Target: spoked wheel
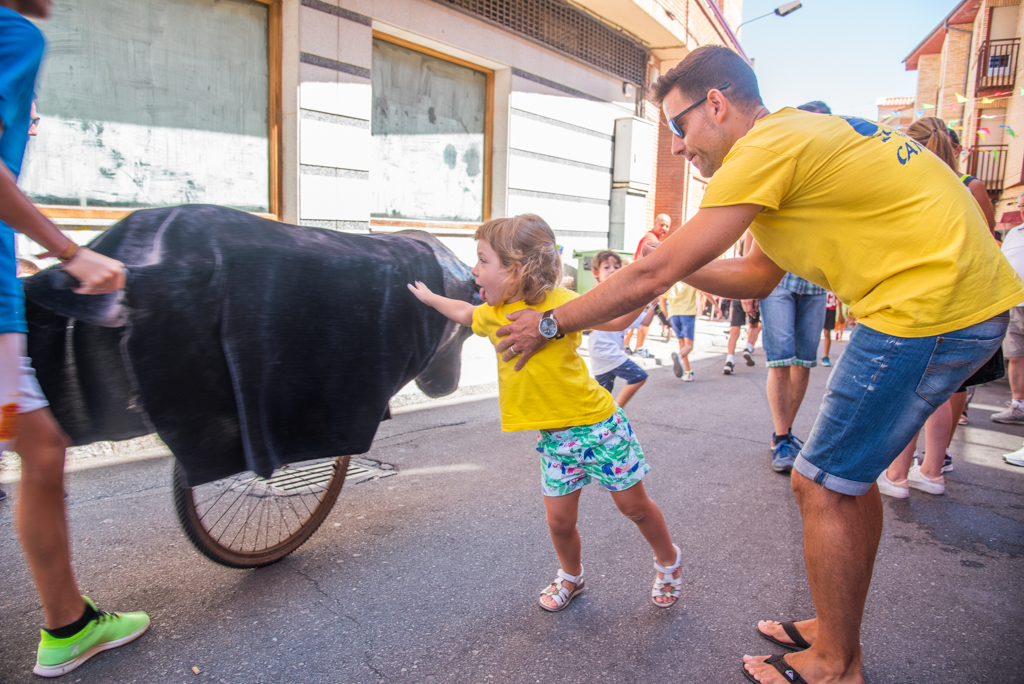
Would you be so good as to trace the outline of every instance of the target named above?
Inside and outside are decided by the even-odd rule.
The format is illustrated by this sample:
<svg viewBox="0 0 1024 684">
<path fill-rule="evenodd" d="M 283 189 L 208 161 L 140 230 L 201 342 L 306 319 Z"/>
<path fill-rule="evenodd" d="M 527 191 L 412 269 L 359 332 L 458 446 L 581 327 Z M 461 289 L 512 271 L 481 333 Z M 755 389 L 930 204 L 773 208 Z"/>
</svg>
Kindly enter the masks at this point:
<svg viewBox="0 0 1024 684">
<path fill-rule="evenodd" d="M 173 481 L 175 505 L 180 524 L 193 545 L 209 559 L 228 567 L 253 568 L 271 564 L 283 558 L 303 544 L 317 529 L 329 513 L 339 494 L 345 479 L 350 457 L 346 456 L 285 465 L 275 470 L 270 478 L 264 479 L 250 471 L 195 487 L 189 487 L 180 464 L 175 461 Z"/>
</svg>

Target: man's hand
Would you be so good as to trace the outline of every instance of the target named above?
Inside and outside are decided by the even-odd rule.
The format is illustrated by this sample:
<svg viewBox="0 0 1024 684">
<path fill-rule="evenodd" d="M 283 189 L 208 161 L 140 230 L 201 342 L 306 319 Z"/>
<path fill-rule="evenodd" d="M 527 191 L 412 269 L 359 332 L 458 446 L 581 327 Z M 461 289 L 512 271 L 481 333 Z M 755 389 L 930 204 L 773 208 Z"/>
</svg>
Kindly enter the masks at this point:
<svg viewBox="0 0 1024 684">
<path fill-rule="evenodd" d="M 504 352 L 502 359 L 507 362 L 512 360 L 516 355 L 521 355 L 515 366 L 516 371 L 521 370 L 529 358 L 542 348 L 549 341 L 539 332 L 539 323 L 543 313 L 528 308 L 509 313 L 508 318 L 512 322 L 498 329 L 495 334 L 499 337 L 507 337 L 496 346 L 497 353 Z"/>
<path fill-rule="evenodd" d="M 118 290 L 123 289 L 125 285 L 125 268 L 123 263 L 109 257 L 102 255 L 84 247 L 79 247 L 73 258 L 64 264 L 63 269 L 80 281 L 81 285 L 74 291 L 78 294 L 104 294 Z"/>
<path fill-rule="evenodd" d="M 640 254 L 641 258 L 647 256 L 652 253 L 658 248 L 661 243 L 660 242 L 648 241 L 642 248 Z"/>
</svg>

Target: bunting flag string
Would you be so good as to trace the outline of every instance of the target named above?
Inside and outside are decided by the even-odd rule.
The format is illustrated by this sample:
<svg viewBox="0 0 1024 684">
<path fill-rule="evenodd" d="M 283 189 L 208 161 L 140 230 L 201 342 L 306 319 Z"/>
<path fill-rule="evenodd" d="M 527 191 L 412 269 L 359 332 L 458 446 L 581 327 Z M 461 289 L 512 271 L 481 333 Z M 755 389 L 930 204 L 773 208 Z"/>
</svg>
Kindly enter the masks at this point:
<svg viewBox="0 0 1024 684">
<path fill-rule="evenodd" d="M 920 110 L 916 112 L 916 113 L 919 118 L 924 116 L 925 112 L 924 110 Z"/>
<path fill-rule="evenodd" d="M 1013 138 L 1015 139 L 1016 137 L 1015 131 L 1011 127 L 1006 125 L 1003 125 L 999 128 L 1004 128 L 1009 135 Z"/>
<path fill-rule="evenodd" d="M 922 103 L 923 110 L 924 109 L 934 109 L 936 105 L 926 103 Z"/>
<path fill-rule="evenodd" d="M 959 103 L 967 103 L 968 99 L 959 93 L 954 93 L 957 101 Z"/>
</svg>

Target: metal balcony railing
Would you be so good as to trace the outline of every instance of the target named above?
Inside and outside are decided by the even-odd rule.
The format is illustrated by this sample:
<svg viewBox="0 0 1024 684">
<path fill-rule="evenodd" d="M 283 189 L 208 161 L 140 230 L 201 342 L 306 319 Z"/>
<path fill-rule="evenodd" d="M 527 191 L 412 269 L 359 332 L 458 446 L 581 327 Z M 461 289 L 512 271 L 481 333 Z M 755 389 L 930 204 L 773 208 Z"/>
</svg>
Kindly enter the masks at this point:
<svg viewBox="0 0 1024 684">
<path fill-rule="evenodd" d="M 1018 63 L 1018 54 L 1020 42 L 1020 38 L 998 40 L 990 40 L 982 42 L 978 53 L 976 87 L 977 91 L 996 88 L 1014 88 Z"/>
<path fill-rule="evenodd" d="M 985 183 L 986 190 L 994 200 L 1003 192 L 1008 145 L 979 145 L 969 152 L 967 172 Z"/>
</svg>

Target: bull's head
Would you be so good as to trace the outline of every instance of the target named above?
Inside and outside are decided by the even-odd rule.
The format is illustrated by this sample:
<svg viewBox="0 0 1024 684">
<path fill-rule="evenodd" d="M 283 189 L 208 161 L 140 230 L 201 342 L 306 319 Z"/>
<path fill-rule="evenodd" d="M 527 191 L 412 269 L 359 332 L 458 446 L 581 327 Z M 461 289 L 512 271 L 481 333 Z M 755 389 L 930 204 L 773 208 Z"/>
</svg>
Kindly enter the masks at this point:
<svg viewBox="0 0 1024 684">
<path fill-rule="evenodd" d="M 430 397 L 440 397 L 454 392 L 459 384 L 461 369 L 461 355 L 463 343 L 473 333 L 470 329 L 449 320 L 435 353 L 431 359 L 428 366 L 416 379 L 417 386 Z M 403 231 L 399 234 L 424 242 L 432 248 L 443 273 L 445 293 L 446 297 L 463 300 L 477 305 L 481 303 L 478 290 L 469 268 L 434 236 L 421 231 Z"/>
</svg>

